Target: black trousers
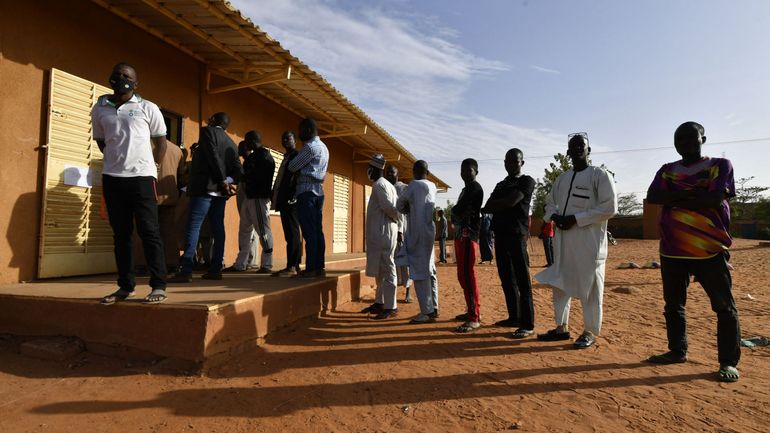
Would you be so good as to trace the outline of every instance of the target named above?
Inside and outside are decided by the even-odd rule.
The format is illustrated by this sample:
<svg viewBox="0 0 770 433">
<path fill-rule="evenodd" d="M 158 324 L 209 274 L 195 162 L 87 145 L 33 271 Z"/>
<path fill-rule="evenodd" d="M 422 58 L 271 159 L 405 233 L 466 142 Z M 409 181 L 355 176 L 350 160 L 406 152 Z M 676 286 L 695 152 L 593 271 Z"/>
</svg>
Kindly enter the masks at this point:
<svg viewBox="0 0 770 433">
<path fill-rule="evenodd" d="M 298 216 L 295 204 L 287 205 L 282 206 L 280 211 L 280 215 L 286 243 L 287 247 L 287 268 L 292 268 L 301 264 L 302 254 L 302 241 Z"/>
<path fill-rule="evenodd" d="M 668 346 L 670 351 L 683 355 L 687 353 L 688 346 L 687 342 L 685 310 L 687 291 L 691 275 L 695 276 L 708 295 L 712 309 L 717 315 L 717 340 L 719 361 L 720 365 L 736 366 L 740 358 L 740 328 L 737 308 L 731 292 L 732 280 L 727 264 L 727 252 L 708 259 L 682 259 L 661 257 L 661 270 L 665 305 L 664 314 L 667 328 Z"/>
<path fill-rule="evenodd" d="M 553 238 L 544 236 L 543 235 L 542 240 L 547 266 L 552 266 L 554 259 L 553 242 Z"/>
<path fill-rule="evenodd" d="M 114 237 L 114 251 L 118 272 L 118 286 L 124 291 L 134 291 L 135 281 L 132 248 L 132 237 L 135 220 L 137 225 L 137 231 L 144 247 L 144 253 L 150 275 L 149 285 L 154 289 L 166 289 L 166 269 L 163 244 L 160 235 L 156 197 L 155 182 L 154 177 L 115 177 L 103 174 L 103 188 L 105 201 Z"/>
<path fill-rule="evenodd" d="M 528 329 L 534 329 L 534 310 L 532 294 L 532 288 L 529 270 L 529 258 L 527 250 L 527 236 L 510 233 L 499 233 L 495 232 L 495 255 L 498 272 L 505 298 L 509 319 L 519 322 L 521 328 Z"/>
</svg>

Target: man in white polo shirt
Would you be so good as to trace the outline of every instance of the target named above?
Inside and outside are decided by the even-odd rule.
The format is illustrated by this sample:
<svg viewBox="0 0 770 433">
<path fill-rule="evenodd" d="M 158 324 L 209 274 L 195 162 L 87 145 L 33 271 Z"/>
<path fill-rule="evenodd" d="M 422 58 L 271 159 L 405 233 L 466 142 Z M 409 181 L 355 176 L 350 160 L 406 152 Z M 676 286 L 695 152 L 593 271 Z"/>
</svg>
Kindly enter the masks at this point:
<svg viewBox="0 0 770 433">
<path fill-rule="evenodd" d="M 132 253 L 132 236 L 135 221 L 142 242 L 150 276 L 151 293 L 143 299 L 145 303 L 160 303 L 166 299 L 166 270 L 163 247 L 159 229 L 155 186 L 157 177 L 156 155 L 166 149 L 166 127 L 160 109 L 154 104 L 141 98 L 135 91 L 138 86 L 137 74 L 133 67 L 125 63 L 114 65 L 109 81 L 114 93 L 101 96 L 92 111 L 93 136 L 104 156 L 103 177 L 103 187 L 104 197 L 114 237 L 114 250 L 118 271 L 118 290 L 102 298 L 101 304 L 110 305 L 133 296 L 135 284 Z"/>
</svg>

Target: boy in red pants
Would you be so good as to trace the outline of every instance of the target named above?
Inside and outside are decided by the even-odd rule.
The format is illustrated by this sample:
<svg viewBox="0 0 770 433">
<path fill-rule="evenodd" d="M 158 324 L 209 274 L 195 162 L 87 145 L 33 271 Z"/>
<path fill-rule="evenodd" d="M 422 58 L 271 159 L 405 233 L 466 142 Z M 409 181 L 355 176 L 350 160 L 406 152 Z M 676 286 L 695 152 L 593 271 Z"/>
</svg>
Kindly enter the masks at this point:
<svg viewBox="0 0 770 433">
<path fill-rule="evenodd" d="M 467 308 L 467 312 L 455 318 L 465 322 L 456 328 L 456 332 L 472 332 L 480 327 L 479 316 L 479 295 L 474 266 L 476 262 L 476 253 L 478 246 L 480 223 L 480 210 L 483 200 L 483 190 L 480 184 L 475 180 L 478 173 L 478 162 L 473 159 L 464 159 L 461 164 L 461 177 L 465 183 L 457 202 L 452 208 L 452 219 L 455 229 L 454 246 L 457 264 L 457 275 L 465 296 Z"/>
</svg>

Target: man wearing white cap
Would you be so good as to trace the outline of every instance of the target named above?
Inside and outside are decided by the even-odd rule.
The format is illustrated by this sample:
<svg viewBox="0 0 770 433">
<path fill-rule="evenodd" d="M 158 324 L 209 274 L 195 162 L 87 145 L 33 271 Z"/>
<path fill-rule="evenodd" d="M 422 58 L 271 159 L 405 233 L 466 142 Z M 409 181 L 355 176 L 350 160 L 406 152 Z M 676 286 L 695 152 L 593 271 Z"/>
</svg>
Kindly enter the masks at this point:
<svg viewBox="0 0 770 433">
<path fill-rule="evenodd" d="M 396 269 L 394 259 L 394 254 L 397 243 L 399 213 L 396 207 L 397 195 L 395 187 L 382 176 L 386 163 L 382 154 L 374 154 L 369 162 L 368 173 L 369 179 L 373 181 L 372 191 L 368 205 L 366 217 L 366 250 L 367 256 L 366 275 L 376 278 L 376 288 L 375 303 L 364 311 L 378 314 L 373 318 L 379 320 L 397 316 L 396 290 Z"/>
</svg>

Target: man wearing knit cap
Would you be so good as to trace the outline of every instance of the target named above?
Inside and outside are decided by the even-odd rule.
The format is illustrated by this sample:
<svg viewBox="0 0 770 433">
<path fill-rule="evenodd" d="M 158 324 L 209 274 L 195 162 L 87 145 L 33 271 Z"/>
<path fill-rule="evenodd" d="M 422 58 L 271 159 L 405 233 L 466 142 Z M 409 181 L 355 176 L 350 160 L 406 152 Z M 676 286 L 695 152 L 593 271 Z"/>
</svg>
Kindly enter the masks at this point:
<svg viewBox="0 0 770 433">
<path fill-rule="evenodd" d="M 368 170 L 368 177 L 373 183 L 372 191 L 368 205 L 366 217 L 366 250 L 367 256 L 366 275 L 376 278 L 376 288 L 375 303 L 363 311 L 378 314 L 373 318 L 379 320 L 397 316 L 396 292 L 396 269 L 394 259 L 394 254 L 397 242 L 399 213 L 396 207 L 397 195 L 395 187 L 382 176 L 385 166 L 385 160 L 382 154 L 374 154 L 370 160 Z"/>
</svg>

